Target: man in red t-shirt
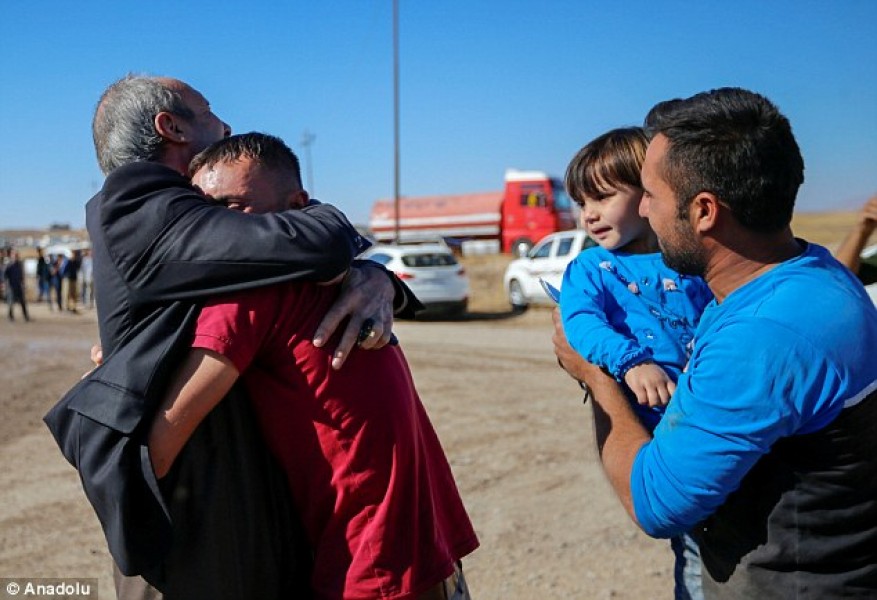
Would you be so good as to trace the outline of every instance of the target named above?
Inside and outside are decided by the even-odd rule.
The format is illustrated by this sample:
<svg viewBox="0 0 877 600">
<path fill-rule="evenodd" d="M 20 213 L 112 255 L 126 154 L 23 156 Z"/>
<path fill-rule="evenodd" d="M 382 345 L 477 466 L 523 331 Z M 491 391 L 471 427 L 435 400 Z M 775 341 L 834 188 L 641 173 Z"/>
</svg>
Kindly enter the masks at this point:
<svg viewBox="0 0 877 600">
<path fill-rule="evenodd" d="M 287 474 L 294 503 L 304 523 L 314 553 L 313 592 L 318 599 L 464 599 L 469 597 L 458 561 L 479 546 L 443 451 L 416 391 L 405 357 L 397 344 L 377 350 L 352 352 L 342 370 L 332 369 L 332 352 L 312 344 L 314 330 L 338 293 L 340 285 L 289 283 L 222 296 L 205 304 L 200 315 L 192 348 L 167 396 L 150 433 L 149 446 L 155 472 L 162 477 L 197 424 L 240 377 L 249 392 L 267 442 Z M 206 195 L 244 212 L 269 212 L 307 203 L 307 193 L 302 189 L 297 159 L 281 140 L 260 133 L 227 137 L 193 161 L 193 181 Z"/>
</svg>

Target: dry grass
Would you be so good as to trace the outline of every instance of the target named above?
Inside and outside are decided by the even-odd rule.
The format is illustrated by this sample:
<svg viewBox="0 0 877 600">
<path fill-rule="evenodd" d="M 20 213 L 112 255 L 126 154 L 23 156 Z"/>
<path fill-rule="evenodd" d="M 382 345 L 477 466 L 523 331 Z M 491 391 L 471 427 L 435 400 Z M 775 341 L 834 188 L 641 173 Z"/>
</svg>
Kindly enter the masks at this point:
<svg viewBox="0 0 877 600">
<path fill-rule="evenodd" d="M 507 311 L 510 307 L 506 298 L 502 283 L 502 277 L 506 267 L 513 257 L 507 254 L 464 257 L 462 261 L 470 277 L 471 287 L 470 312 L 498 312 Z M 823 245 L 833 250 L 845 236 L 855 221 L 857 212 L 828 212 L 826 213 L 800 213 L 795 215 L 792 222 L 792 228 L 795 235 L 808 241 Z"/>
<path fill-rule="evenodd" d="M 852 227 L 855 222 L 858 212 L 824 212 L 822 213 L 799 213 L 794 216 L 792 222 L 792 229 L 796 236 L 811 242 L 823 245 L 833 250 L 843 239 Z"/>
<path fill-rule="evenodd" d="M 463 257 L 462 261 L 469 276 L 471 288 L 469 310 L 471 312 L 500 312 L 509 310 L 510 306 L 506 298 L 502 280 L 506 266 L 515 258 L 508 254 L 494 254 Z"/>
</svg>

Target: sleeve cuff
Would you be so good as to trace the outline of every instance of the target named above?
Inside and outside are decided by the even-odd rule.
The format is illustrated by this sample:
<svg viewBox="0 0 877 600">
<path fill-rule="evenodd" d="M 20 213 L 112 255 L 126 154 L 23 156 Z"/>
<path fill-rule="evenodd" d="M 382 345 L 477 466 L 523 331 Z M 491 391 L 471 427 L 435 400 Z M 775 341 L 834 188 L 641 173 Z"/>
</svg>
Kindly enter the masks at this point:
<svg viewBox="0 0 877 600">
<path fill-rule="evenodd" d="M 623 356 L 616 364 L 612 370 L 612 375 L 620 382 L 624 382 L 624 377 L 629 370 L 635 366 L 646 362 L 652 360 L 653 356 L 651 349 L 647 348 L 636 348 Z"/>
<path fill-rule="evenodd" d="M 217 336 L 201 333 L 195 335 L 191 346 L 193 349 L 197 348 L 209 350 L 215 352 L 231 361 L 239 373 L 243 373 L 249 365 L 247 360 L 242 352 L 235 352 L 236 347 L 229 339 L 222 336 Z"/>
</svg>

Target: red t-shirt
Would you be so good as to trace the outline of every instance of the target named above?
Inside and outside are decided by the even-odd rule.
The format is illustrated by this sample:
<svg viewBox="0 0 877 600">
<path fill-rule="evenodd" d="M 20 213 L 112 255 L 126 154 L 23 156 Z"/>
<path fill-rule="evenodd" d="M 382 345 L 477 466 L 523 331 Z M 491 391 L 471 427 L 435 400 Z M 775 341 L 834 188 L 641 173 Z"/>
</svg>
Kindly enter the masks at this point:
<svg viewBox="0 0 877 600">
<path fill-rule="evenodd" d="M 317 598 L 337 599 L 412 598 L 452 574 L 454 562 L 474 550 L 479 544 L 461 500 L 440 443 L 417 394 L 405 357 L 397 345 L 378 350 L 354 350 L 339 372 L 330 368 L 331 357 L 337 338 L 318 349 L 311 343 L 316 327 L 338 293 L 338 287 L 298 283 L 260 288 L 217 298 L 203 307 L 192 347 L 211 349 L 230 359 L 241 372 L 268 444 L 286 471 L 294 502 L 309 536 L 315 558 L 312 585 Z"/>
</svg>

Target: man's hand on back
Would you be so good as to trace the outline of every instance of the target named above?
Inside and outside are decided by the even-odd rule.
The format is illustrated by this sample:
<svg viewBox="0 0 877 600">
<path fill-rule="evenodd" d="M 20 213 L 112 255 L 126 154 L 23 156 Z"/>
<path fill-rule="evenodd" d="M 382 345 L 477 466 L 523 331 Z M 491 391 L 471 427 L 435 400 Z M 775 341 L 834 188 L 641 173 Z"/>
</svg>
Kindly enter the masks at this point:
<svg viewBox="0 0 877 600">
<path fill-rule="evenodd" d="M 326 314 L 317 329 L 313 340 L 315 346 L 322 347 L 345 319 L 350 317 L 340 341 L 333 355 L 332 367 L 339 370 L 356 343 L 364 322 L 368 319 L 374 321 L 371 330 L 374 334 L 364 338 L 358 346 L 364 349 L 378 349 L 389 343 L 392 334 L 393 316 L 393 304 L 395 289 L 387 273 L 379 268 L 361 264 L 352 266 L 343 282 L 341 295 Z"/>
</svg>

